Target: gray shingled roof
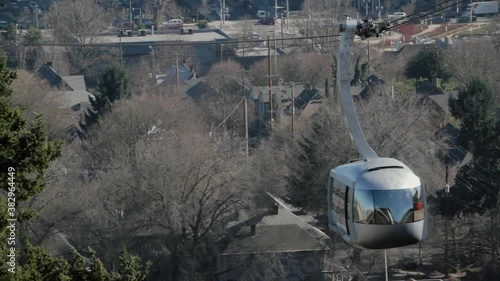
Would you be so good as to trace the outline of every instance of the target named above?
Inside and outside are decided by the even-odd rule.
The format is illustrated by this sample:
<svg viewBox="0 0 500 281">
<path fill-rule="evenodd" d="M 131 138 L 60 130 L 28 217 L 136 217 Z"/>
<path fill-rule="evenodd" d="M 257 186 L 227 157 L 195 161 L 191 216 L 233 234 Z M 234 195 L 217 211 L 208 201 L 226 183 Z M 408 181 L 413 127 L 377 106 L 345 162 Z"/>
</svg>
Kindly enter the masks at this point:
<svg viewBox="0 0 500 281">
<path fill-rule="evenodd" d="M 290 224 L 286 225 L 257 225 L 255 235 L 251 236 L 247 235 L 250 231 L 250 227 L 243 227 L 237 235 L 244 237 L 237 237 L 226 249 L 222 255 L 260 253 L 285 252 L 314 251 L 325 249 L 325 246 L 319 241 L 314 238 L 301 228 L 294 224 Z"/>
<path fill-rule="evenodd" d="M 42 78 L 46 80 L 49 84 L 50 85 L 57 88 L 61 90 L 71 90 L 71 88 L 54 69 L 50 66 L 46 64 L 43 64 L 37 71 L 38 75 Z"/>
<path fill-rule="evenodd" d="M 77 91 L 84 91 L 88 90 L 86 88 L 84 77 L 83 75 L 75 75 L 73 76 L 63 76 L 62 79 L 70 86 L 72 90 Z"/>
<path fill-rule="evenodd" d="M 70 108 L 75 105 L 81 103 L 88 103 L 89 101 L 89 97 L 95 97 L 87 91 L 83 91 L 79 90 L 77 91 L 61 91 L 56 93 L 61 97 L 61 103 L 60 108 Z"/>
</svg>

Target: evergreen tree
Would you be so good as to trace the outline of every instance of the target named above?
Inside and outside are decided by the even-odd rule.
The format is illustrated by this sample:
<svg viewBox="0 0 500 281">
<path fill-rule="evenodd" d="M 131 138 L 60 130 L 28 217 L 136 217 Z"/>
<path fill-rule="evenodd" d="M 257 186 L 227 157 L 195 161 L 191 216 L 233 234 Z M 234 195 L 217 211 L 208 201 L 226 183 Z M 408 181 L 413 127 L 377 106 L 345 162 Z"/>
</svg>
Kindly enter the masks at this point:
<svg viewBox="0 0 500 281">
<path fill-rule="evenodd" d="M 151 265 L 149 261 L 144 268 L 141 264 L 141 260 L 138 256 L 134 256 L 128 253 L 125 247 L 122 247 L 122 252 L 120 258 L 121 264 L 120 277 L 119 281 L 141 281 L 146 279 L 148 270 Z"/>
<path fill-rule="evenodd" d="M 0 244 L 0 281 L 21 281 L 44 280 L 64 281 L 69 280 L 82 281 L 140 281 L 144 280 L 147 274 L 148 266 L 142 268 L 140 259 L 136 256 L 130 255 L 124 247 L 121 257 L 122 275 L 115 273 L 109 273 L 93 252 L 90 266 L 88 270 L 82 257 L 75 253 L 73 261 L 69 264 L 65 259 L 52 257 L 48 251 L 40 247 L 26 243 L 25 251 L 22 265 L 19 260 L 20 252 L 20 233 L 11 226 L 18 228 L 18 224 L 30 218 L 35 213 L 31 212 L 20 213 L 19 204 L 42 191 L 46 187 L 45 172 L 50 162 L 59 156 L 61 151 L 61 143 L 49 141 L 44 123 L 39 115 L 31 124 L 26 121 L 21 108 L 13 108 L 9 99 L 13 92 L 11 85 L 16 77 L 16 73 L 8 70 L 5 57 L 0 57 L 0 178 L 5 184 L 1 187 L 8 198 L 15 198 L 15 201 L 0 197 L 0 240 L 4 242 Z M 11 233 L 15 233 L 16 238 L 12 244 L 8 238 L 13 237 Z M 15 223 L 8 219 L 18 219 Z"/>
<path fill-rule="evenodd" d="M 500 197 L 500 157 L 500 132 L 496 117 L 496 109 L 494 99 L 494 93 L 490 85 L 481 78 L 473 78 L 465 90 L 461 91 L 456 99 L 450 99 L 449 103 L 452 115 L 461 120 L 461 132 L 459 139 L 461 145 L 466 147 L 469 140 L 474 141 L 473 161 L 459 170 L 455 184 L 450 190 L 450 195 L 456 199 L 446 205 L 444 198 L 440 207 L 444 214 L 452 216 L 459 212 L 482 213 L 492 209 L 498 210 Z"/>
<path fill-rule="evenodd" d="M 9 99 L 13 92 L 11 85 L 16 77 L 16 73 L 11 71 L 7 68 L 5 56 L 0 58 L 0 180 L 4 183 L 1 188 L 8 198 L 0 197 L 0 240 L 6 242 L 0 244 L 0 272 L 1 280 L 8 280 L 9 275 L 12 279 L 12 274 L 8 272 L 9 266 L 7 262 L 12 260 L 6 256 L 16 254 L 16 264 L 19 247 L 19 234 L 17 230 L 19 223 L 28 219 L 34 214 L 28 211 L 20 212 L 19 204 L 45 189 L 45 172 L 50 162 L 60 155 L 61 143 L 51 142 L 48 138 L 44 123 L 39 115 L 32 123 L 26 121 L 21 108 L 13 108 Z M 7 237 L 11 236 L 15 232 L 18 239 L 7 244 Z M 17 221 L 8 221 L 8 219 L 17 219 Z M 11 248 L 17 250 L 11 252 Z"/>
<path fill-rule="evenodd" d="M 491 86 L 483 79 L 476 77 L 471 80 L 466 89 L 460 91 L 456 99 L 452 98 L 449 101 L 449 105 L 452 115 L 461 121 L 461 133 L 459 138 L 460 146 L 467 147 L 469 141 L 473 141 L 475 148 L 474 154 L 476 159 L 481 157 L 490 155 L 490 150 L 493 146 L 496 136 L 498 136 L 496 117 L 495 94 Z"/>
<path fill-rule="evenodd" d="M 318 160 L 318 145 L 315 140 L 317 135 L 320 134 L 321 126 L 315 123 L 313 126 L 313 134 L 309 137 L 303 136 L 302 140 L 298 142 L 300 148 L 299 152 L 295 157 L 294 161 L 289 161 L 288 165 L 291 172 L 287 179 L 287 195 L 293 205 L 308 210 L 320 212 L 326 207 L 327 190 L 325 189 L 327 177 L 324 176 L 324 168 Z"/>
<path fill-rule="evenodd" d="M 414 78 L 416 79 L 425 78 L 432 82 L 433 75 L 441 79 L 446 80 L 450 78 L 450 72 L 446 65 L 446 58 L 445 54 L 441 48 L 434 45 L 430 45 L 425 47 L 409 60 L 406 67 L 405 74 L 408 78 Z"/>
<path fill-rule="evenodd" d="M 97 124 L 100 117 L 110 112 L 113 103 L 118 100 L 130 97 L 129 82 L 124 68 L 119 65 L 115 65 L 107 69 L 103 74 L 98 84 L 98 88 L 94 98 L 89 98 L 91 107 L 85 114 L 85 118 L 84 123 L 80 122 L 80 126 L 85 133 L 95 124 Z"/>
</svg>

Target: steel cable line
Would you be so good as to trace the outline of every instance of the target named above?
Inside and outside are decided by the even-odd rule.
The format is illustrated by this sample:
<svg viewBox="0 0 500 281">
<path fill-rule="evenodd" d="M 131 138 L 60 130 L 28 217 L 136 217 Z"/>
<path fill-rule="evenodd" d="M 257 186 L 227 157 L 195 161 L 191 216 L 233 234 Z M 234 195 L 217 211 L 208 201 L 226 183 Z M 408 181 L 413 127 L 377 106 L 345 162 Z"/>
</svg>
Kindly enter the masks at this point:
<svg viewBox="0 0 500 281">
<path fill-rule="evenodd" d="M 387 30 L 393 30 L 394 28 L 401 27 L 401 26 L 409 24 L 412 21 L 418 19 L 424 19 L 434 15 L 435 13 L 453 6 L 456 6 L 456 3 L 449 5 L 436 10 L 432 12 L 412 19 L 395 25 L 388 28 Z M 466 2 L 469 0 L 462 0 L 458 3 Z"/>
<path fill-rule="evenodd" d="M 485 188 L 486 190 L 487 191 L 492 193 L 490 194 L 495 194 L 499 192 L 497 191 L 496 191 L 489 186 L 488 186 L 484 183 L 479 180 L 481 180 L 485 182 L 489 182 L 489 180 L 485 177 L 474 171 L 477 174 L 473 176 L 472 171 L 473 173 L 472 169 L 467 170 L 464 170 L 465 175 L 469 176 L 470 177 L 481 186 Z M 457 175 L 458 177 L 458 174 Z"/>
<path fill-rule="evenodd" d="M 458 2 L 455 1 L 457 0 L 447 0 L 442 3 L 434 5 L 430 7 L 428 7 L 413 13 L 409 15 L 407 15 L 398 19 L 398 21 L 404 19 L 406 19 L 419 14 L 428 10 L 430 10 L 445 4 L 452 2 L 456 5 L 457 5 L 464 2 L 469 2 L 469 0 L 461 0 Z M 430 14 L 429 12 L 428 14 Z"/>
<path fill-rule="evenodd" d="M 144 42 L 130 43 L 122 42 L 121 45 L 122 47 L 135 46 L 179 46 L 202 45 L 213 45 L 247 43 L 256 43 L 267 42 L 267 39 L 261 40 L 263 39 L 255 40 L 256 39 L 248 40 L 236 40 L 231 40 L 221 41 L 199 42 L 185 42 L 187 41 L 179 42 L 162 42 L 158 43 Z M 119 47 L 121 43 L 117 42 L 115 43 L 52 43 L 24 44 L 18 44 L 21 46 L 40 46 L 71 47 Z M 322 38 L 339 37 L 342 35 L 338 34 L 331 34 L 329 35 L 320 35 L 299 37 L 279 38 L 270 38 L 269 42 L 294 40 L 315 39 Z"/>
</svg>

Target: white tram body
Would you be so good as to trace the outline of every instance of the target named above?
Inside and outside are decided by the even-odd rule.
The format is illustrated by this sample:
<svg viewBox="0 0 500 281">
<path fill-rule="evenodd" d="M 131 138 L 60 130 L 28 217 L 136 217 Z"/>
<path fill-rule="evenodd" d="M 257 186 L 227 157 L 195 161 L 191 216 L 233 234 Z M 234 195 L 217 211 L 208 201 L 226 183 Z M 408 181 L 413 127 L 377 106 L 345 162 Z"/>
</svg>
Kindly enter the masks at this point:
<svg viewBox="0 0 500 281">
<path fill-rule="evenodd" d="M 342 165 L 331 170 L 328 185 L 328 210 L 329 228 L 341 235 L 346 242 L 356 247 L 368 249 L 383 249 L 399 247 L 414 244 L 427 238 L 426 205 L 425 191 L 420 179 L 404 164 L 396 159 L 388 158 L 375 158 Z"/>
</svg>

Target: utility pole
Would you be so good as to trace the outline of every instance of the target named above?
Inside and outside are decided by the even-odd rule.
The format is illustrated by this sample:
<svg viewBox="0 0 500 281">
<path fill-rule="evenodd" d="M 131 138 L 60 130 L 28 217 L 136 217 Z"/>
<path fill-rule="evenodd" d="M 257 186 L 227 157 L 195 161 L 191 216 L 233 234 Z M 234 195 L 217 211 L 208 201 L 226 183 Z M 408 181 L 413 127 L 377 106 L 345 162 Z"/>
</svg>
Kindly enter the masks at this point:
<svg viewBox="0 0 500 281">
<path fill-rule="evenodd" d="M 387 258 L 387 254 L 385 249 L 384 251 L 384 255 L 385 265 L 385 280 L 388 281 L 389 281 L 388 276 Z"/>
<path fill-rule="evenodd" d="M 284 37 L 283 22 L 283 15 L 281 15 L 281 26 L 280 24 L 281 28 L 281 44 L 283 50 L 284 48 Z M 288 18 L 287 21 L 288 23 Z"/>
<path fill-rule="evenodd" d="M 447 222 L 443 222 L 445 223 L 445 271 L 446 277 L 449 277 L 449 249 L 448 245 L 449 243 L 449 225 Z M 442 217 L 446 217 L 446 214 L 448 210 L 449 191 L 448 178 L 448 174 L 449 176 L 448 169 L 448 152 L 446 157 L 445 176 L 445 209 L 445 215 Z"/>
<path fill-rule="evenodd" d="M 221 44 L 220 49 L 220 63 L 222 67 L 223 57 L 223 50 L 224 44 Z"/>
<path fill-rule="evenodd" d="M 36 27 L 38 30 L 39 26 L 39 22 L 38 18 L 39 14 L 39 7 L 36 1 L 35 4 L 35 11 Z"/>
<path fill-rule="evenodd" d="M 222 31 L 223 27 L 223 7 L 222 0 L 219 1 L 220 7 L 220 28 Z"/>
<path fill-rule="evenodd" d="M 367 40 L 367 51 L 368 67 L 368 71 L 370 68 L 370 64 L 369 66 L 370 62 L 370 42 L 369 38 L 365 39 Z"/>
<path fill-rule="evenodd" d="M 132 30 L 132 8 L 131 1 L 133 0 L 129 0 L 129 23 Z"/>
<path fill-rule="evenodd" d="M 123 65 L 123 61 L 122 46 L 122 37 L 121 35 L 123 34 L 120 34 L 119 38 L 119 42 L 120 56 L 120 65 Z"/>
<path fill-rule="evenodd" d="M 226 6 L 225 1 L 226 0 L 223 0 L 223 14 L 221 16 L 223 19 L 223 23 L 225 23 Z"/>
<path fill-rule="evenodd" d="M 278 72 L 277 55 L 277 42 L 276 37 L 277 39 L 276 29 L 273 35 L 274 43 L 274 64 L 275 62 L 274 68 L 274 72 L 277 74 L 273 76 L 279 77 L 278 76 Z"/>
<path fill-rule="evenodd" d="M 291 82 L 292 89 L 291 93 L 292 105 L 292 112 L 291 125 L 292 139 L 292 143 L 294 139 L 294 117 L 295 113 L 294 96 L 294 82 Z"/>
<path fill-rule="evenodd" d="M 177 88 L 177 92 L 180 93 L 180 89 L 179 74 L 179 63 L 178 54 L 176 54 L 176 80 Z"/>
<path fill-rule="evenodd" d="M 286 0 L 287 15 L 286 15 L 287 31 L 289 28 L 289 21 L 290 17 L 289 6 L 289 0 Z"/>
<path fill-rule="evenodd" d="M 278 5 L 277 4 L 277 0 L 275 0 L 275 6 L 274 4 L 275 12 L 275 16 L 274 17 L 276 21 L 278 18 L 277 9 Z"/>
<path fill-rule="evenodd" d="M 242 70 L 242 84 L 244 100 L 244 113 L 245 133 L 245 151 L 247 158 L 249 154 L 249 146 L 248 127 L 248 114 L 247 99 L 245 85 L 245 70 Z"/>
<path fill-rule="evenodd" d="M 267 37 L 268 55 L 268 71 L 269 95 L 269 100 L 270 108 L 269 113 L 270 111 L 270 129 L 272 133 L 273 127 L 273 107 L 272 88 L 272 77 L 271 73 L 272 68 L 271 63 L 271 53 L 270 42 L 270 38 L 269 33 Z"/>
<path fill-rule="evenodd" d="M 150 52 L 150 70 L 151 76 L 154 82 L 155 80 L 156 82 L 156 77 L 154 69 L 155 64 L 154 61 L 154 50 L 152 46 L 151 45 L 149 46 Z"/>
<path fill-rule="evenodd" d="M 381 2 L 382 1 L 378 0 L 378 19 L 380 22 L 381 18 Z"/>
</svg>

